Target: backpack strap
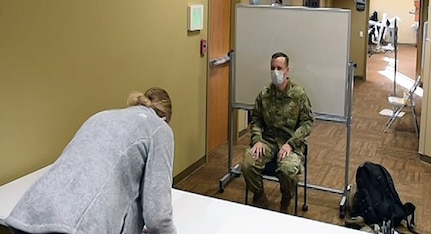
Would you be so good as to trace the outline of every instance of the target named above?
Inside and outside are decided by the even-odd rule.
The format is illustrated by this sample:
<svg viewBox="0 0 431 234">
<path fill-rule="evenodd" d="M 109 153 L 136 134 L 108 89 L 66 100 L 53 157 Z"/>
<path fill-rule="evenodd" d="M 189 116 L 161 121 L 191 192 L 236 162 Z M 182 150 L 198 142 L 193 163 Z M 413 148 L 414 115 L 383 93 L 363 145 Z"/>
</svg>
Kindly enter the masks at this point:
<svg viewBox="0 0 431 234">
<path fill-rule="evenodd" d="M 379 167 L 382 171 L 382 172 L 386 178 L 385 177 L 386 181 L 390 184 L 387 185 L 391 192 L 393 198 L 398 204 L 402 204 L 402 202 L 399 196 L 397 191 L 396 191 L 394 182 L 390 174 L 386 168 L 380 165 Z"/>
<path fill-rule="evenodd" d="M 409 231 L 415 234 L 419 234 L 419 233 L 415 231 L 415 205 L 409 202 L 408 202 L 404 204 L 404 208 L 405 214 L 406 214 L 405 219 L 407 223 L 407 227 Z"/>
</svg>

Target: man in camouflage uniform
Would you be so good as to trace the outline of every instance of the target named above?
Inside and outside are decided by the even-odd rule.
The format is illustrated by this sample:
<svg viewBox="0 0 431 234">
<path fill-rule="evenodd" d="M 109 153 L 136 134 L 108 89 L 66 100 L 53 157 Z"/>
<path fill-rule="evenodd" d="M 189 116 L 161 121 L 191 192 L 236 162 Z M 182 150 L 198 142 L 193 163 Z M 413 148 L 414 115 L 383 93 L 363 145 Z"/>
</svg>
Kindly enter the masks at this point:
<svg viewBox="0 0 431 234">
<path fill-rule="evenodd" d="M 271 77 L 272 83 L 269 87 L 265 87 L 257 96 L 251 118 L 251 147 L 246 150 L 243 160 L 242 167 L 242 172 L 246 182 L 253 193 L 253 204 L 260 207 L 268 208 L 268 202 L 264 190 L 261 175 L 265 164 L 277 157 L 277 169 L 276 174 L 280 182 L 280 189 L 282 196 L 279 210 L 286 213 L 291 199 L 294 195 L 296 183 L 298 183 L 298 174 L 302 173 L 303 167 L 303 159 L 306 139 L 310 134 L 314 119 L 309 99 L 302 87 L 295 83 L 288 77 L 289 67 L 289 59 L 286 54 L 279 52 L 273 55 L 270 62 L 271 68 Z"/>
</svg>

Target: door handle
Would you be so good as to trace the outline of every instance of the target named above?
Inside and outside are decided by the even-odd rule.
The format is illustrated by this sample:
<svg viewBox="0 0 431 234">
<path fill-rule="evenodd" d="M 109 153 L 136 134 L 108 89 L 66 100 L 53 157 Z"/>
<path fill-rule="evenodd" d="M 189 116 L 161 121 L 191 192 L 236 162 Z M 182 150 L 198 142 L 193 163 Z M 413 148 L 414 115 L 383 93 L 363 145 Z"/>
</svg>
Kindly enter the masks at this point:
<svg viewBox="0 0 431 234">
<path fill-rule="evenodd" d="M 224 64 L 229 62 L 230 61 L 230 57 L 227 55 L 225 56 L 223 56 L 212 59 L 209 60 L 209 64 L 212 68 L 212 66 L 216 66 Z"/>
</svg>

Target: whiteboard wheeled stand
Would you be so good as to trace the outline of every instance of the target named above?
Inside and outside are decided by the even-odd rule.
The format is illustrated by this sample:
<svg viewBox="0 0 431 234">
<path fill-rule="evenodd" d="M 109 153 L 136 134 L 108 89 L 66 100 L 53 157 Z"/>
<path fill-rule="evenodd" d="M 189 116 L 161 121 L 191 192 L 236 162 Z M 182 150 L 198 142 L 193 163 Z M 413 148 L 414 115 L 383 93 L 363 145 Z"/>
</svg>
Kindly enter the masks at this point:
<svg viewBox="0 0 431 234">
<path fill-rule="evenodd" d="M 233 125 L 234 121 L 234 115 L 233 111 L 236 109 L 241 109 L 250 110 L 250 105 L 245 105 L 241 107 L 236 105 L 234 96 L 235 88 L 234 75 L 235 77 L 235 69 L 234 52 L 232 49 L 228 54 L 230 61 L 229 83 L 229 93 L 228 116 L 228 169 L 227 174 L 220 179 L 219 184 L 219 191 L 223 193 L 225 187 L 228 183 L 234 177 L 239 177 L 241 174 L 240 167 L 239 163 L 232 167 L 232 154 L 234 134 L 234 129 Z"/>
<path fill-rule="evenodd" d="M 330 115 L 316 113 L 315 118 L 318 120 L 346 124 L 346 147 L 345 170 L 345 185 L 343 190 L 328 188 L 308 183 L 306 183 L 307 188 L 343 195 L 340 202 L 340 212 L 339 214 L 340 218 L 344 218 L 346 213 L 347 197 L 351 187 L 349 184 L 349 172 L 350 150 L 351 134 L 352 112 L 353 89 L 354 77 L 354 72 L 357 65 L 354 62 L 350 61 L 348 65 L 348 80 L 346 83 L 346 100 L 345 117 Z M 241 174 L 240 165 L 238 164 L 232 166 L 232 154 L 234 134 L 233 122 L 235 121 L 233 113 L 235 109 L 252 110 L 254 105 L 235 103 L 234 99 L 235 95 L 235 84 L 234 80 L 235 68 L 235 54 L 233 50 L 228 53 L 231 62 L 229 79 L 230 83 L 228 119 L 228 171 L 219 182 L 219 191 L 224 193 L 225 186 L 235 177 L 239 177 Z"/>
</svg>

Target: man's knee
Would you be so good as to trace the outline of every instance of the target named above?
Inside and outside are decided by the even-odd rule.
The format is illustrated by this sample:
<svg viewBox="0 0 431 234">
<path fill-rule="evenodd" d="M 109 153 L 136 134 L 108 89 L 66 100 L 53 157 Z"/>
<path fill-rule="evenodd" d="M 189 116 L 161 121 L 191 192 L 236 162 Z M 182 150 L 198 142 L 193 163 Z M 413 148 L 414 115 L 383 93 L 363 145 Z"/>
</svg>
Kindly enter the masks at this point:
<svg viewBox="0 0 431 234">
<path fill-rule="evenodd" d="M 299 165 L 292 163 L 280 163 L 279 165 L 278 172 L 280 176 L 288 177 L 294 179 L 295 181 L 297 177 L 300 172 L 300 165 Z"/>
<path fill-rule="evenodd" d="M 295 176 L 302 173 L 303 169 L 302 160 L 301 161 L 302 156 L 297 154 L 293 152 L 291 152 L 288 156 L 283 159 L 278 165 L 279 169 L 280 172 L 288 176 Z"/>
<path fill-rule="evenodd" d="M 241 167 L 241 170 L 245 179 L 246 177 L 249 179 L 253 177 L 257 177 L 260 178 L 262 173 L 263 168 L 264 169 L 267 158 L 263 158 L 260 160 L 256 160 L 254 156 L 250 151 L 248 148 L 245 153 Z"/>
<path fill-rule="evenodd" d="M 246 172 L 250 170 L 253 166 L 254 159 L 251 154 L 250 151 L 250 149 L 247 149 L 244 154 L 243 161 L 241 166 L 241 170 L 244 172 Z"/>
<path fill-rule="evenodd" d="M 295 182 L 299 181 L 299 177 L 298 174 L 291 174 L 280 171 L 278 171 L 277 176 L 278 177 L 280 181 L 285 181 L 290 183 L 288 184 L 293 183 L 297 183 Z"/>
</svg>

